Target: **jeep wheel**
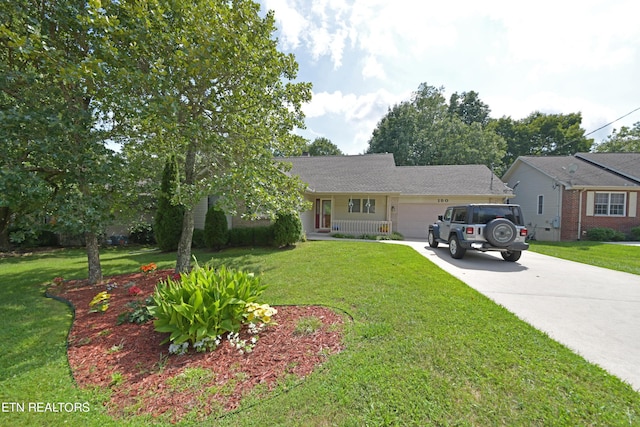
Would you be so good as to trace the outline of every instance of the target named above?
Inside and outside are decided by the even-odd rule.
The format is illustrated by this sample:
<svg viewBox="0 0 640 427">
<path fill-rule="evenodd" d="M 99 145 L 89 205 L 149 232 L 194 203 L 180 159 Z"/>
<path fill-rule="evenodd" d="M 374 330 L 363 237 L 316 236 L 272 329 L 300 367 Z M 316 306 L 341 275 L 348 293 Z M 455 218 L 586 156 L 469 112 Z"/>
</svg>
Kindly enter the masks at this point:
<svg viewBox="0 0 640 427">
<path fill-rule="evenodd" d="M 452 235 L 449 240 L 449 251 L 452 258 L 457 259 L 462 259 L 466 253 L 466 249 L 460 246 L 459 240 L 458 239 L 456 235 Z"/>
<path fill-rule="evenodd" d="M 486 240 L 491 244 L 498 247 L 502 247 L 507 246 L 515 240 L 517 235 L 517 231 L 515 225 L 510 221 L 504 218 L 496 218 L 488 223 L 485 228 L 485 232 L 484 232 Z"/>
<path fill-rule="evenodd" d="M 505 261 L 514 262 L 519 260 L 521 256 L 521 251 L 504 251 L 500 253 Z"/>
<path fill-rule="evenodd" d="M 428 233 L 428 243 L 431 248 L 437 248 L 439 244 L 440 243 L 436 240 L 434 235 L 433 230 L 429 230 Z"/>
</svg>

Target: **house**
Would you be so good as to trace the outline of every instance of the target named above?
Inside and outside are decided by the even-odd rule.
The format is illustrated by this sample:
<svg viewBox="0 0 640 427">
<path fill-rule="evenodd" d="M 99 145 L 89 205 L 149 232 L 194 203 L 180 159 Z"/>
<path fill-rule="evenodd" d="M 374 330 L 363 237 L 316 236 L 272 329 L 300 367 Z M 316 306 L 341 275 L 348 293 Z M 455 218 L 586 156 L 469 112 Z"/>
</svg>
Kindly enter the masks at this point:
<svg viewBox="0 0 640 427">
<path fill-rule="evenodd" d="M 514 190 L 515 196 L 511 202 L 520 204 L 531 235 L 539 240 L 554 241 L 573 241 L 583 239 L 589 229 L 597 227 L 607 227 L 628 234 L 633 227 L 640 226 L 640 214 L 638 210 L 638 194 L 640 190 L 640 153 L 579 153 L 572 156 L 557 156 L 541 157 L 525 156 L 519 157 L 501 178 Z"/>
<path fill-rule="evenodd" d="M 375 154 L 340 156 L 308 156 L 279 158 L 278 160 L 293 164 L 290 173 L 299 176 L 302 181 L 308 184 L 304 197 L 313 204 L 311 210 L 301 213 L 303 228 L 307 234 L 319 233 L 370 234 L 390 234 L 396 231 L 409 238 L 426 238 L 428 224 L 434 222 L 448 205 L 466 203 L 503 203 L 514 194 L 490 169 L 483 165 L 421 166 L 396 166 L 393 154 Z M 196 228 L 203 227 L 207 204 L 205 200 L 196 211 Z"/>
</svg>

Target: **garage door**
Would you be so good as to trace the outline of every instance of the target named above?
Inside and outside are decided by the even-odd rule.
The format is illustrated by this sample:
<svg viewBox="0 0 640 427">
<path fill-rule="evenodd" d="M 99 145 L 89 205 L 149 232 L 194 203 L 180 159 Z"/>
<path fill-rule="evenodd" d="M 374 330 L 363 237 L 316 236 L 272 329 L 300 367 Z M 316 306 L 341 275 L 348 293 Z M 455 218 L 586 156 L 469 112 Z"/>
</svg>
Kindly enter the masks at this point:
<svg viewBox="0 0 640 427">
<path fill-rule="evenodd" d="M 414 238 L 427 239 L 427 233 L 428 225 L 434 223 L 437 219 L 438 215 L 443 215 L 445 207 L 441 204 L 403 203 L 399 203 L 397 217 L 397 230 L 406 238 Z"/>
</svg>

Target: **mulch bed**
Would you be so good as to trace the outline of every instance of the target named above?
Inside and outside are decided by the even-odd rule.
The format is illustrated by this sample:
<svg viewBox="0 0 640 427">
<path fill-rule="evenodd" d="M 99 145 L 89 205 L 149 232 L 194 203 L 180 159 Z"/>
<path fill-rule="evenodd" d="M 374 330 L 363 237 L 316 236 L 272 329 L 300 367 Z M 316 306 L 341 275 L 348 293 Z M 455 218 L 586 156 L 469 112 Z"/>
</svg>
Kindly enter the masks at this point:
<svg viewBox="0 0 640 427">
<path fill-rule="evenodd" d="M 258 342 L 252 352 L 243 354 L 231 347 L 225 338 L 215 351 L 200 353 L 191 350 L 185 355 L 168 355 L 169 344 L 160 344 L 168 335 L 155 332 L 152 321 L 140 325 L 132 323 L 117 324 L 118 315 L 132 309 L 125 305 L 134 300 L 142 301 L 152 294 L 157 282 L 174 272 L 166 270 L 144 274 L 138 273 L 109 277 L 101 285 L 89 286 L 86 281 L 67 281 L 49 289 L 49 295 L 69 301 L 75 308 L 75 316 L 68 340 L 68 359 L 75 380 L 80 388 L 95 386 L 111 389 L 111 398 L 105 404 L 109 413 L 115 416 L 124 416 L 147 413 L 174 422 L 189 414 L 200 419 L 212 414 L 221 415 L 238 408 L 243 397 L 252 392 L 264 395 L 290 374 L 300 378 L 309 374 L 329 356 L 342 350 L 343 317 L 327 307 L 315 306 L 277 306 L 278 313 L 274 318 L 278 325 L 269 327 L 260 333 Z M 297 320 L 313 316 L 321 319 L 323 326 L 313 334 L 303 335 L 294 333 Z M 111 294 L 109 309 L 103 313 L 90 313 L 89 303 L 98 292 L 106 290 Z M 136 296 L 129 295 L 129 288 L 134 285 L 141 289 L 142 293 Z M 240 334 L 241 338 L 250 338 L 244 329 Z"/>
</svg>

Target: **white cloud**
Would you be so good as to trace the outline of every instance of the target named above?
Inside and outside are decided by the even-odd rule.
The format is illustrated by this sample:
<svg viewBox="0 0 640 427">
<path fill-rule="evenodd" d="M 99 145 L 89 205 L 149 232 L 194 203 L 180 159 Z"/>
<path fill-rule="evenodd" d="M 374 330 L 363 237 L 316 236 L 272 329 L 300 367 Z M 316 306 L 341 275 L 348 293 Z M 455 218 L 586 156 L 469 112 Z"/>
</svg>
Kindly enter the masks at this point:
<svg viewBox="0 0 640 427">
<path fill-rule="evenodd" d="M 377 60 L 375 56 L 371 55 L 364 60 L 364 65 L 362 70 L 362 74 L 364 78 L 377 78 L 383 80 L 386 78 L 386 73 L 385 73 L 383 65 Z"/>
</svg>

